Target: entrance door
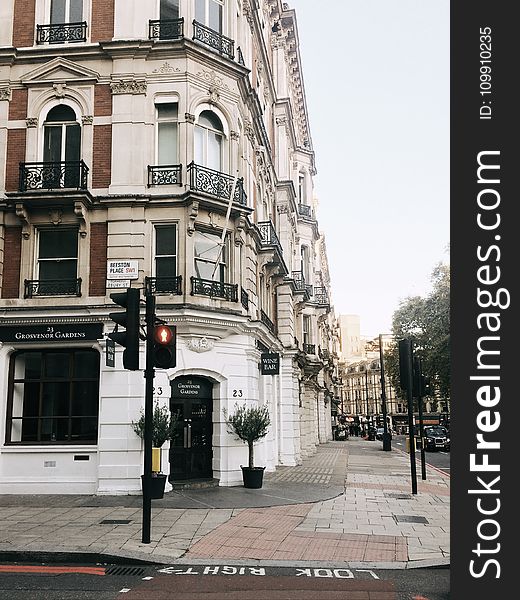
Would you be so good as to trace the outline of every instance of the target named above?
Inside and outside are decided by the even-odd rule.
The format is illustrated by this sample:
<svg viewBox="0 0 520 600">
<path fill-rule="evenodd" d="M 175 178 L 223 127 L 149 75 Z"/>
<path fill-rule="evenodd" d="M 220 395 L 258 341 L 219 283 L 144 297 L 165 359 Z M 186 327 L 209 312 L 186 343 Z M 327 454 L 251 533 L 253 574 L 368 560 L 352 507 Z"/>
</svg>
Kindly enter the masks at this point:
<svg viewBox="0 0 520 600">
<path fill-rule="evenodd" d="M 212 382 L 202 378 L 185 376 L 177 378 L 172 381 L 172 393 L 170 403 L 171 412 L 178 415 L 175 434 L 170 447 L 169 457 L 170 467 L 170 481 L 212 477 Z"/>
</svg>

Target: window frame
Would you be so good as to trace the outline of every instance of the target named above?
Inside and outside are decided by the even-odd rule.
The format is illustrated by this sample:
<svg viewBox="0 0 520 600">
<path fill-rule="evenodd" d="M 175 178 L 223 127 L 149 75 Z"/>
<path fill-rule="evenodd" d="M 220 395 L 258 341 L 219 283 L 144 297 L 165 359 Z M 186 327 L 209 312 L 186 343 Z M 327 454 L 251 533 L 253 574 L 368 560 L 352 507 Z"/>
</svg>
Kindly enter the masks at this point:
<svg viewBox="0 0 520 600">
<path fill-rule="evenodd" d="M 52 261 L 57 262 L 70 261 L 75 260 L 76 266 L 75 275 L 72 279 L 78 279 L 80 255 L 80 241 L 79 228 L 72 224 L 70 225 L 59 226 L 61 227 L 60 231 L 63 232 L 64 230 L 76 232 L 76 257 L 55 257 L 51 259 L 41 259 L 40 256 L 41 252 L 40 248 L 42 232 L 53 231 L 52 227 L 37 227 L 36 230 L 35 256 L 33 266 L 33 278 L 39 281 L 46 281 L 46 279 L 41 279 L 40 274 L 40 263 L 46 261 L 50 262 Z M 65 280 L 69 279 L 68 277 L 63 279 Z"/>
<path fill-rule="evenodd" d="M 155 166 L 162 166 L 179 165 L 179 100 L 176 98 L 156 98 L 154 102 L 155 118 L 155 141 Z M 176 129 L 175 152 L 175 161 L 171 162 L 161 162 L 160 155 L 160 125 L 163 124 L 175 124 Z M 175 119 L 171 118 L 159 118 L 159 107 L 174 104 L 177 106 L 177 116 Z"/>
<path fill-rule="evenodd" d="M 222 238 L 222 232 L 218 233 L 202 229 L 196 228 L 193 237 L 193 267 L 195 278 L 210 281 L 214 281 L 222 283 L 229 283 L 229 279 L 231 271 L 231 266 L 230 261 L 231 257 L 230 246 L 230 235 L 228 231 L 226 233 L 219 258 L 219 262 L 220 268 L 215 271 L 213 277 L 211 278 L 200 277 L 196 266 L 198 261 L 205 264 L 211 264 L 215 266 L 216 261 L 202 258 L 196 254 L 196 243 L 197 235 L 207 235 L 215 237 L 218 235 L 219 246 Z M 219 273 L 218 279 L 214 279 L 214 276 Z"/>
<path fill-rule="evenodd" d="M 179 262 L 178 258 L 179 248 L 179 228 L 177 222 L 159 222 L 153 224 L 153 256 L 152 273 L 153 277 L 165 277 L 157 274 L 157 258 L 164 258 L 173 257 L 175 266 L 175 275 L 171 277 L 177 277 L 179 274 Z M 163 255 L 157 253 L 157 229 L 164 229 L 172 227 L 175 231 L 175 254 L 171 255 Z"/>
<path fill-rule="evenodd" d="M 6 415 L 5 444 L 11 446 L 59 446 L 98 445 L 99 435 L 100 391 L 101 367 L 101 355 L 96 349 L 89 347 L 68 348 L 61 346 L 54 347 L 18 349 L 9 356 L 8 385 Z M 44 404 L 44 385 L 54 383 L 69 384 L 68 415 L 45 415 Z M 75 393 L 81 388 L 80 383 L 96 383 L 95 397 L 96 414 L 87 414 L 73 415 L 73 408 Z M 56 353 L 68 354 L 69 372 L 67 377 L 44 376 L 44 372 L 47 356 Z M 40 366 L 40 376 L 36 378 L 26 377 L 25 373 L 21 377 L 16 376 L 16 362 L 23 355 L 41 353 Z M 96 372 L 90 377 L 79 377 L 73 375 L 76 358 L 76 354 L 86 352 L 97 355 Z M 46 420 L 54 421 L 59 420 L 67 420 L 67 439 L 41 439 L 42 435 L 41 423 Z M 37 382 L 39 387 L 38 416 L 24 416 L 25 392 L 25 386 L 28 382 L 33 384 Z M 95 439 L 71 439 L 73 434 L 72 427 L 73 421 L 81 419 L 96 419 Z M 21 422 L 19 434 L 23 438 L 23 419 L 37 419 L 37 440 L 13 440 L 13 424 L 15 420 Z M 20 417 L 14 417 L 15 384 L 22 384 L 23 388 L 20 400 Z"/>
</svg>

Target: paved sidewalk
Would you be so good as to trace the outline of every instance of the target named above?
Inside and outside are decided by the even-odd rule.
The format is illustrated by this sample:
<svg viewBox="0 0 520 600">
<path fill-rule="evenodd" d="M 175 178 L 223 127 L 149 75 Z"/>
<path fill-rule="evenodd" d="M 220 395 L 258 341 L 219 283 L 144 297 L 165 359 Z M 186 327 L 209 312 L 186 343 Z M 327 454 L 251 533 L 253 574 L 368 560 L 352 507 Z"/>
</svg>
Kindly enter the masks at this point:
<svg viewBox="0 0 520 600">
<path fill-rule="evenodd" d="M 396 448 L 384 453 L 381 443 L 352 438 L 345 442 L 330 442 L 319 447 L 316 454 L 296 467 L 281 467 L 274 473 L 266 473 L 261 490 L 247 490 L 242 487 L 169 492 L 164 499 L 153 501 L 151 544 L 141 544 L 142 497 L 138 496 L 0 496 L 0 556 L 11 559 L 38 553 L 62 553 L 69 561 L 71 554 L 100 556 L 104 560 L 117 557 L 165 563 L 206 564 L 225 563 L 297 564 L 324 563 L 341 567 L 403 568 L 449 564 L 449 477 L 433 468 L 427 467 L 427 480 L 422 482 L 418 468 L 418 495 L 411 495 L 409 456 Z"/>
</svg>

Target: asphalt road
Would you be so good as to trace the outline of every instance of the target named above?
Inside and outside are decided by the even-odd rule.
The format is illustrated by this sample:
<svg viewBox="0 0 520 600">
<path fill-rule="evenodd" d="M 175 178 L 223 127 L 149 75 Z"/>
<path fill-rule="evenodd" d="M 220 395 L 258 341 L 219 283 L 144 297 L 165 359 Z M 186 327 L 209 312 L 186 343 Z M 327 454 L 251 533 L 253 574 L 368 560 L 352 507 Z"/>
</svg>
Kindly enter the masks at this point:
<svg viewBox="0 0 520 600">
<path fill-rule="evenodd" d="M 118 598 L 131 600 L 449 600 L 449 569 L 372 570 L 305 567 L 275 567 L 219 565 L 171 565 L 153 566 L 149 565 L 63 564 L 34 564 L 6 563 L 0 565 L 0 600 L 112 600 Z"/>
<path fill-rule="evenodd" d="M 429 451 L 425 450 L 425 462 L 439 469 L 449 475 L 450 473 L 450 452 L 438 450 L 434 451 Z M 393 436 L 392 441 L 392 447 L 405 451 L 406 449 L 406 436 Z M 421 456 L 420 449 L 416 449 L 416 458 L 420 464 Z"/>
</svg>

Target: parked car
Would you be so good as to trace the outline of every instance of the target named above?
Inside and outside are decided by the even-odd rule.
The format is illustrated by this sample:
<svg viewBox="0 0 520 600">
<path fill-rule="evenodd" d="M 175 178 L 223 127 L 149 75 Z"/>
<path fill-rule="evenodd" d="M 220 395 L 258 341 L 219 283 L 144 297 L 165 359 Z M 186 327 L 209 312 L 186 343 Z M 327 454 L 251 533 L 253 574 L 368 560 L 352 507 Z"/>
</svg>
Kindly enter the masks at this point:
<svg viewBox="0 0 520 600">
<path fill-rule="evenodd" d="M 376 434 L 376 439 L 383 441 L 384 427 L 380 426 L 382 427 L 377 427 Z M 391 432 L 389 428 L 387 431 L 390 436 L 390 440 L 391 438 Z"/>
<path fill-rule="evenodd" d="M 428 426 L 424 428 L 425 444 L 425 449 L 430 451 L 441 450 L 450 451 L 450 440 L 449 433 L 445 427 L 438 425 L 434 425 L 432 426 Z"/>
</svg>

